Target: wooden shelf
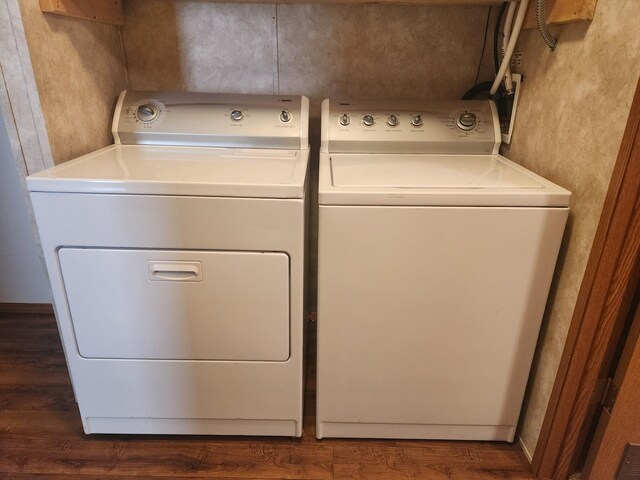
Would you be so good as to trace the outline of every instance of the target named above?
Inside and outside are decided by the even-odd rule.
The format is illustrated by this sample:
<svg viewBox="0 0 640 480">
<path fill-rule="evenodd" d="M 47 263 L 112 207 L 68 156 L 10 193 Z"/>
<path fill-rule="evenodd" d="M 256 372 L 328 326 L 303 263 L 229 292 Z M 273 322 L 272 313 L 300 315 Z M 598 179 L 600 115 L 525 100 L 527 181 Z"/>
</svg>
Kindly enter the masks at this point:
<svg viewBox="0 0 640 480">
<path fill-rule="evenodd" d="M 219 3 L 267 3 L 290 4 L 340 4 L 344 5 L 355 4 L 390 4 L 413 5 L 470 5 L 493 6 L 502 4 L 504 0 L 198 0 L 201 1 L 207 1 Z M 129 1 L 136 1 L 134 0 L 126 0 Z"/>
<path fill-rule="evenodd" d="M 122 0 L 39 0 L 42 12 L 102 22 L 118 25 L 123 25 Z M 430 5 L 479 5 L 492 6 L 501 4 L 502 0 L 208 0 L 231 3 L 285 3 L 290 4 L 299 3 L 334 4 L 368 4 L 372 3 L 381 4 Z M 562 24 L 593 19 L 597 0 L 547 0 L 547 24 Z M 536 28 L 535 9 L 535 0 L 531 0 L 523 28 L 528 29 Z"/>
<path fill-rule="evenodd" d="M 595 12 L 597 0 L 546 0 L 547 24 L 563 24 L 584 21 L 589 21 L 593 19 Z M 530 0 L 530 2 L 523 26 L 523 29 L 533 29 L 537 28 L 535 9 L 535 0 Z"/>
<path fill-rule="evenodd" d="M 41 12 L 95 21 L 118 25 L 124 25 L 122 5 L 122 0 L 39 0 Z"/>
</svg>

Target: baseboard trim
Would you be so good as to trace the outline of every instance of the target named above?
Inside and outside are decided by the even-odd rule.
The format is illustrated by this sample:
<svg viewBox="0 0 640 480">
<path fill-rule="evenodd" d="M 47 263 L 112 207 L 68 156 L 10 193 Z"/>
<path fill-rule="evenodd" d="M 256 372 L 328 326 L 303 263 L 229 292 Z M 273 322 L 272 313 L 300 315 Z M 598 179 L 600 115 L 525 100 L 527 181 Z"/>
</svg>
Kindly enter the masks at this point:
<svg viewBox="0 0 640 480">
<path fill-rule="evenodd" d="M 0 303 L 0 313 L 15 313 L 48 314 L 53 314 L 54 312 L 52 304 L 44 303 Z"/>
<path fill-rule="evenodd" d="M 530 463 L 532 463 L 532 459 L 533 457 L 532 455 L 527 448 L 523 441 L 521 436 L 519 434 L 518 436 L 518 443 L 520 446 L 525 456 L 529 462 Z"/>
</svg>

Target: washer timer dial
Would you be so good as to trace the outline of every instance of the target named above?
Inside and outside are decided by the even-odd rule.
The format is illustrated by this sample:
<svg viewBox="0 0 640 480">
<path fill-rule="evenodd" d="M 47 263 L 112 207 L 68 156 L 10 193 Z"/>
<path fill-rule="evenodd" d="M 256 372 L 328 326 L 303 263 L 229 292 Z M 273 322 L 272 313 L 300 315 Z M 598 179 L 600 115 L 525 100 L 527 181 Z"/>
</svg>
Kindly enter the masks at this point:
<svg viewBox="0 0 640 480">
<path fill-rule="evenodd" d="M 456 117 L 456 126 L 461 130 L 466 131 L 470 131 L 476 128 L 477 122 L 477 118 L 475 114 L 470 112 L 464 112 Z"/>
<path fill-rule="evenodd" d="M 163 116 L 165 113 L 165 107 L 163 102 L 157 99 L 150 98 L 140 100 L 129 107 L 126 114 L 130 121 L 141 124 L 141 128 L 150 128 L 161 121 Z"/>
<path fill-rule="evenodd" d="M 158 116 L 159 110 L 157 106 L 153 104 L 149 103 L 145 103 L 137 107 L 136 116 L 140 121 L 145 123 L 153 121 Z"/>
</svg>

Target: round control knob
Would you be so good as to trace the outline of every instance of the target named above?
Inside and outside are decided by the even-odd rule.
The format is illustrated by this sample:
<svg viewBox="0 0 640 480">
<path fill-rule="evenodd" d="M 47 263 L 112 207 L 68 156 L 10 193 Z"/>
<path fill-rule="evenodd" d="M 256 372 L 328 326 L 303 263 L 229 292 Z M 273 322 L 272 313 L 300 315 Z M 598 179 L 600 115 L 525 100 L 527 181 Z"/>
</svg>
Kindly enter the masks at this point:
<svg viewBox="0 0 640 480">
<path fill-rule="evenodd" d="M 280 120 L 285 123 L 289 122 L 291 120 L 292 116 L 290 112 L 285 110 L 283 110 L 280 114 Z"/>
<path fill-rule="evenodd" d="M 396 115 L 390 114 L 387 119 L 387 124 L 392 127 L 396 127 L 399 123 L 398 119 Z"/>
<path fill-rule="evenodd" d="M 422 126 L 423 122 L 421 116 L 420 114 L 416 115 L 412 118 L 411 122 L 414 127 L 418 127 Z"/>
<path fill-rule="evenodd" d="M 241 110 L 235 110 L 231 112 L 230 116 L 233 121 L 239 121 L 243 119 L 244 117 L 244 116 Z"/>
<path fill-rule="evenodd" d="M 154 120 L 158 116 L 159 110 L 155 105 L 151 104 L 145 104 L 138 106 L 136 113 L 137 119 L 142 122 L 150 122 Z"/>
<path fill-rule="evenodd" d="M 340 115 L 339 122 L 342 126 L 346 126 L 350 124 L 350 117 L 346 114 Z"/>
<path fill-rule="evenodd" d="M 375 122 L 373 116 L 371 115 L 364 115 L 363 117 L 363 121 L 364 125 L 369 127 L 374 125 Z"/>
<path fill-rule="evenodd" d="M 475 114 L 470 112 L 465 112 L 461 114 L 456 118 L 456 126 L 460 129 L 464 131 L 468 131 L 472 130 L 476 127 L 477 123 L 477 118 Z"/>
</svg>

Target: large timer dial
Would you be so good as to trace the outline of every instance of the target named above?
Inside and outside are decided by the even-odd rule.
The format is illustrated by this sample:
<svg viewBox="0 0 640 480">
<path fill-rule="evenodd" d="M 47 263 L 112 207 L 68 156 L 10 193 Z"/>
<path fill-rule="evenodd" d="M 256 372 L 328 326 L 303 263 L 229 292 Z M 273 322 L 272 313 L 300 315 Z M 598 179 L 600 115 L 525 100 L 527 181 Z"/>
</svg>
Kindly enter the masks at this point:
<svg viewBox="0 0 640 480">
<path fill-rule="evenodd" d="M 150 122 L 156 119 L 159 113 L 159 110 L 157 106 L 151 103 L 146 103 L 137 107 L 136 116 L 138 120 L 145 123 Z"/>
<path fill-rule="evenodd" d="M 165 113 L 165 107 L 163 102 L 159 100 L 151 98 L 145 98 L 147 99 L 142 99 L 134 104 L 129 108 L 128 113 L 133 119 L 136 122 L 144 124 L 145 129 L 150 126 L 159 122 Z"/>
</svg>

